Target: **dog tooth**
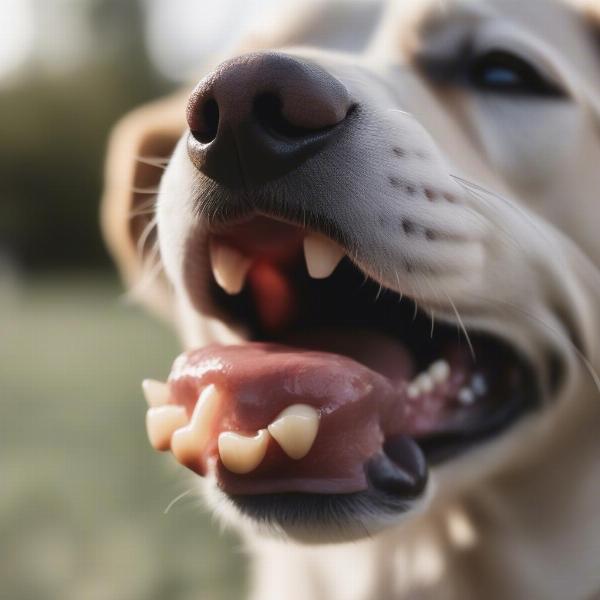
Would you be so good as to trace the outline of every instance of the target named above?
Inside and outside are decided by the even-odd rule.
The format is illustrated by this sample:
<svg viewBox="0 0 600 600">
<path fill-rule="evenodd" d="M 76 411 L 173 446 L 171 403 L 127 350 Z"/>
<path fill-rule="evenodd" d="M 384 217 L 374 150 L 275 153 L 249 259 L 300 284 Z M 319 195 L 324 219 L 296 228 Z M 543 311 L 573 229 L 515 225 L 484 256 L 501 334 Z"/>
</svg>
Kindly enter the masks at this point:
<svg viewBox="0 0 600 600">
<path fill-rule="evenodd" d="M 307 269 L 311 277 L 317 279 L 323 279 L 329 277 L 342 259 L 345 253 L 343 249 L 336 243 L 325 236 L 315 233 L 310 233 L 304 239 L 304 252 Z"/>
<path fill-rule="evenodd" d="M 151 444 L 156 450 L 165 451 L 170 448 L 171 439 L 175 431 L 187 424 L 187 415 L 184 407 L 176 405 L 162 405 L 164 406 L 152 407 L 147 411 L 146 420 L 146 427 L 149 440 Z"/>
<path fill-rule="evenodd" d="M 421 392 L 418 386 L 413 383 L 412 383 L 408 385 L 406 389 L 408 398 L 413 399 L 417 398 L 419 396 Z"/>
<path fill-rule="evenodd" d="M 312 447 L 318 431 L 320 418 L 319 413 L 314 407 L 303 404 L 298 404 L 287 407 L 268 427 L 268 431 L 290 458 L 298 460 L 306 456 Z"/>
<path fill-rule="evenodd" d="M 459 390 L 457 397 L 459 403 L 465 406 L 471 405 L 475 402 L 476 398 L 473 390 L 468 387 L 464 387 Z"/>
<path fill-rule="evenodd" d="M 147 404 L 151 407 L 155 407 L 164 405 L 168 403 L 170 395 L 169 389 L 167 384 L 163 382 L 151 379 L 146 379 L 142 381 L 142 388 Z"/>
<path fill-rule="evenodd" d="M 223 432 L 219 435 L 218 444 L 219 455 L 224 466 L 230 471 L 237 474 L 246 474 L 256 469 L 262 461 L 266 453 L 269 437 L 269 432 L 265 429 L 261 429 L 252 437 L 239 434 L 231 431 Z"/>
<path fill-rule="evenodd" d="M 246 277 L 251 265 L 252 261 L 237 250 L 229 246 L 213 242 L 210 246 L 210 255 L 211 265 L 214 277 L 219 286 L 231 295 L 238 294 L 243 289 Z"/>
<path fill-rule="evenodd" d="M 189 424 L 174 432 L 171 441 L 171 450 L 179 463 L 186 464 L 197 458 L 208 442 L 221 397 L 219 391 L 213 383 L 202 390 L 195 405 Z"/>
<path fill-rule="evenodd" d="M 482 374 L 479 373 L 472 376 L 470 388 L 474 391 L 476 395 L 481 396 L 486 394 L 487 390 L 487 386 L 485 378 Z"/>
<path fill-rule="evenodd" d="M 434 381 L 431 376 L 427 373 L 421 373 L 413 380 L 413 384 L 418 388 L 421 393 L 429 393 L 433 391 L 434 387 Z"/>
<path fill-rule="evenodd" d="M 431 364 L 428 370 L 428 373 L 434 382 L 440 384 L 446 382 L 450 374 L 450 367 L 447 361 L 443 360 L 438 360 Z"/>
</svg>

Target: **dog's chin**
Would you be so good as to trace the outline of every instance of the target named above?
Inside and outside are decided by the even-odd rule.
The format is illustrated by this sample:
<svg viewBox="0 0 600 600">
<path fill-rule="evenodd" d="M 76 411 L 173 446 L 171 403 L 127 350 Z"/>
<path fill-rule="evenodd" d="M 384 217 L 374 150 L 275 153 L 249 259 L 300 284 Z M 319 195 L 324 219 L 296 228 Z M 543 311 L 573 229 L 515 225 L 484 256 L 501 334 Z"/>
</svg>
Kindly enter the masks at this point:
<svg viewBox="0 0 600 600">
<path fill-rule="evenodd" d="M 210 483 L 213 488 L 209 494 L 209 505 L 225 526 L 257 533 L 262 537 L 280 540 L 288 540 L 308 544 L 327 544 L 349 542 L 371 537 L 389 528 L 402 526 L 425 511 L 430 502 L 430 492 L 425 493 L 420 499 L 410 501 L 398 499 L 376 490 L 368 490 L 351 494 L 329 495 L 292 493 L 250 496 L 231 496 L 226 494 L 215 485 Z"/>
</svg>

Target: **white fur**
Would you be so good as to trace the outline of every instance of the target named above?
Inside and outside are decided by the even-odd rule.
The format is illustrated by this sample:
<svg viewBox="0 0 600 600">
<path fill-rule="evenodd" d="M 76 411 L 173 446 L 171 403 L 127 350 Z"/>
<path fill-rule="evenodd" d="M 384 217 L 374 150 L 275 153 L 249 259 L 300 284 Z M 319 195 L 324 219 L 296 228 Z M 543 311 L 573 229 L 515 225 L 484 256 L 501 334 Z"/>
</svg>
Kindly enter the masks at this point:
<svg viewBox="0 0 600 600">
<path fill-rule="evenodd" d="M 334 211 L 331 216 L 359 234 L 350 256 L 367 273 L 387 287 L 416 299 L 422 309 L 441 319 L 495 332 L 523 350 L 545 379 L 546 352 L 552 348 L 567 374 L 560 389 L 546 398 L 547 408 L 524 420 L 500 438 L 434 470 L 428 498 L 398 524 L 367 519 L 363 525 L 383 532 L 358 542 L 308 546 L 256 534 L 254 526 L 235 515 L 211 489 L 212 503 L 228 522 L 238 523 L 254 558 L 252 599 L 341 599 L 556 600 L 589 598 L 600 590 L 600 435 L 600 400 L 594 374 L 599 367 L 600 297 L 599 263 L 600 118 L 594 107 L 600 106 L 600 63 L 592 60 L 593 45 L 584 41 L 584 23 L 563 2 L 491 0 L 466 9 L 479 17 L 450 19 L 458 3 L 392 2 L 368 49 L 358 57 L 300 48 L 285 51 L 314 60 L 341 80 L 369 113 L 353 133 L 346 164 L 354 189 L 344 216 Z M 468 90 L 435 92 L 411 64 L 411 54 L 421 44 L 453 45 L 463 26 L 474 29 L 478 45 L 512 44 L 559 78 L 572 97 L 568 102 L 484 97 Z M 216 320 L 206 318 L 194 307 L 182 273 L 186 238 L 205 235 L 207 225 L 196 217 L 193 206 L 198 190 L 207 183 L 191 165 L 181 140 L 161 181 L 157 210 L 160 254 L 173 299 L 171 313 L 187 347 L 239 339 L 243 332 L 233 332 Z M 373 211 L 397 222 L 405 219 L 449 237 L 434 241 L 381 232 Z M 437 39 L 419 38 L 417 24 L 432 9 L 449 22 Z M 420 190 L 434 189 L 440 200 L 433 203 L 388 184 L 391 171 Z M 414 260 L 436 270 L 436 277 L 406 271 L 401 266 Z M 399 162 L 389 149 L 399 144 L 408 156 Z M 480 15 L 487 15 L 486 24 L 476 24 Z"/>
</svg>

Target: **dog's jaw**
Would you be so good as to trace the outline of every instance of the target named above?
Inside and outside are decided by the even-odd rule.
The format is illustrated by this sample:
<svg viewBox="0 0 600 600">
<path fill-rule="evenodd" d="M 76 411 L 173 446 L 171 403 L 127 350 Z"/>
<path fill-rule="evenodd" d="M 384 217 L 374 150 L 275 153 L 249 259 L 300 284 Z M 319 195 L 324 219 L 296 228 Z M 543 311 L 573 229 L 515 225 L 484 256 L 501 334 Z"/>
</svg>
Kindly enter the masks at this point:
<svg viewBox="0 0 600 600">
<path fill-rule="evenodd" d="M 337 163 L 336 150 L 320 155 L 316 163 L 289 175 L 289 189 L 305 189 L 310 208 L 325 221 L 335 223 L 347 250 L 361 270 L 385 287 L 415 299 L 423 309 L 465 328 L 488 331 L 507 340 L 527 356 L 549 388 L 547 347 L 553 348 L 566 377 L 560 383 L 565 386 L 576 369 L 569 349 L 545 329 L 545 315 L 531 315 L 532 298 L 544 296 L 549 274 L 538 269 L 545 249 L 545 235 L 561 237 L 531 214 L 524 221 L 521 209 L 461 178 L 446 160 L 444 154 L 415 117 L 393 108 L 393 100 L 386 90 L 378 88 L 380 74 L 368 81 L 368 73 L 361 73 L 362 83 L 345 82 L 359 106 L 356 124 L 344 145 L 345 170 L 353 161 L 361 164 L 360 173 L 369 172 L 369 178 L 333 181 L 328 203 L 315 201 L 319 164 Z M 174 288 L 180 310 L 181 326 L 189 346 L 244 340 L 244 331 L 219 323 L 223 316 L 211 306 L 203 280 L 209 277 L 208 240 L 211 223 L 202 216 L 202 201 L 208 201 L 212 184 L 192 166 L 185 151 L 185 135 L 178 145 L 161 184 L 157 212 L 162 261 Z M 442 468 L 440 497 L 468 488 L 511 464 L 520 438 L 530 436 L 528 426 L 521 426 L 498 441 L 476 451 L 477 461 L 456 461 Z M 406 75 L 403 93 L 407 98 L 420 96 L 423 92 L 416 78 Z M 387 518 L 378 519 L 371 516 L 359 526 L 377 530 L 389 523 Z M 527 243 L 528 255 L 524 257 L 518 244 L 507 243 L 507 231 Z M 391 223 L 398 225 L 396 237 L 383 229 Z M 341 79 L 349 70 L 344 62 L 335 73 Z M 337 67 L 331 56 L 322 62 L 331 70 Z M 293 212 L 288 205 L 280 210 L 291 219 Z M 194 265 L 192 280 L 183 265 Z M 368 168 L 364 164 L 365 147 L 369 149 Z M 546 265 L 551 272 L 557 265 Z"/>
</svg>

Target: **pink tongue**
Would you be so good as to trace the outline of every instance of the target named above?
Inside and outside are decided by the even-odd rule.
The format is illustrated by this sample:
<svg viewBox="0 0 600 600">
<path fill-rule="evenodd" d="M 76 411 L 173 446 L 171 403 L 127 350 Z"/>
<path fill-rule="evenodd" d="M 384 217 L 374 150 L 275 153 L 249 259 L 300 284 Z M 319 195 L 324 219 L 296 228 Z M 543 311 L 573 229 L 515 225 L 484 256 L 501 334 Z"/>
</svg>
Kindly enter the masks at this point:
<svg viewBox="0 0 600 600">
<path fill-rule="evenodd" d="M 175 361 L 170 377 L 172 395 L 176 403 L 185 406 L 190 416 L 200 392 L 208 384 L 215 384 L 222 395 L 222 402 L 209 443 L 196 462 L 186 465 L 202 475 L 214 467 L 219 485 L 230 494 L 249 494 L 287 492 L 349 493 L 365 489 L 367 485 L 364 469 L 365 461 L 381 450 L 385 435 L 401 432 L 406 418 L 407 405 L 405 393 L 406 381 L 392 380 L 351 359 L 341 355 L 268 344 L 251 343 L 240 346 L 211 346 L 182 355 Z M 219 459 L 217 444 L 218 435 L 223 431 L 233 431 L 252 436 L 272 422 L 282 410 L 293 404 L 307 404 L 320 410 L 320 429 L 308 455 L 298 461 L 290 459 L 272 438 L 265 458 L 256 470 L 242 476 L 228 472 Z M 396 363 L 397 372 L 410 372 L 410 365 Z"/>
</svg>

